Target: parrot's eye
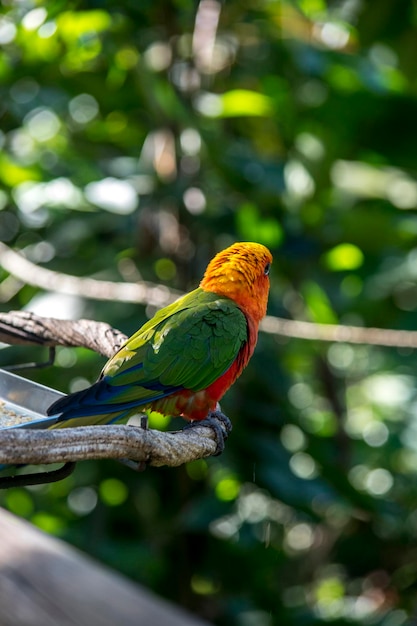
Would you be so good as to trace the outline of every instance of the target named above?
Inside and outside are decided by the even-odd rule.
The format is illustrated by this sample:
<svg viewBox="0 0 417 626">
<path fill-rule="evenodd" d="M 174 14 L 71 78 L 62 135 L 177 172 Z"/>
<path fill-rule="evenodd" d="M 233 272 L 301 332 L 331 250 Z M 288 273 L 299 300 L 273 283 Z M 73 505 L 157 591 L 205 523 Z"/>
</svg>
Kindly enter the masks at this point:
<svg viewBox="0 0 417 626">
<path fill-rule="evenodd" d="M 269 263 L 268 262 L 265 266 L 264 270 L 264 274 L 267 276 L 269 275 L 270 271 L 271 264 Z"/>
</svg>

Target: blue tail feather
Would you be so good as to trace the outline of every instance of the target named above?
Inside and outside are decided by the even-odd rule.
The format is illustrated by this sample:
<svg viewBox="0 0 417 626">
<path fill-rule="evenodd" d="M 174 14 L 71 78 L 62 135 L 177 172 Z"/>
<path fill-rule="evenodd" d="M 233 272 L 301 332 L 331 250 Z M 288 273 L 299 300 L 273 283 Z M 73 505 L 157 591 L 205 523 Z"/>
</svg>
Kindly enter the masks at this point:
<svg viewBox="0 0 417 626">
<path fill-rule="evenodd" d="M 167 387 L 155 381 L 145 385 L 141 384 L 138 390 L 144 388 L 152 392 L 145 396 L 141 395 L 136 399 L 125 401 L 121 398 L 117 401 L 118 397 L 122 396 L 124 390 L 129 391 L 131 397 L 132 384 L 115 386 L 110 384 L 103 378 L 84 390 L 67 395 L 53 403 L 47 410 L 48 415 L 59 415 L 57 422 L 69 420 L 75 418 L 86 418 L 98 415 L 127 413 L 132 410 L 169 396 L 183 387 Z M 120 414 L 115 419 L 120 419 Z"/>
</svg>

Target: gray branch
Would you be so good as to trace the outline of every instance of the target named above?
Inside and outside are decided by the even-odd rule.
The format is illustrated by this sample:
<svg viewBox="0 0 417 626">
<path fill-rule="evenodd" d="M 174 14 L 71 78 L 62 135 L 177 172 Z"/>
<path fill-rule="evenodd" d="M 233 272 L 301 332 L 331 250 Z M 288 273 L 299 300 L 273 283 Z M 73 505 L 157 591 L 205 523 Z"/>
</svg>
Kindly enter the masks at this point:
<svg viewBox="0 0 417 626">
<path fill-rule="evenodd" d="M 54 430 L 10 429 L 2 430 L 0 434 L 0 464 L 45 464 L 96 459 L 128 459 L 151 466 L 168 466 L 173 467 L 214 454 L 217 448 L 216 435 L 212 428 L 202 425 L 196 425 L 191 428 L 175 432 L 164 432 L 132 426 L 118 425 L 106 425 L 102 426 L 87 426 Z M 219 426 L 224 427 L 220 421 Z"/>
<path fill-rule="evenodd" d="M 127 338 L 122 332 L 112 327 L 107 323 L 83 319 L 73 321 L 42 317 L 29 312 L 13 311 L 6 313 L 0 313 L 0 341 L 8 344 L 19 345 L 40 345 L 49 347 L 58 346 L 87 347 L 109 358 L 114 355 Z"/>
</svg>

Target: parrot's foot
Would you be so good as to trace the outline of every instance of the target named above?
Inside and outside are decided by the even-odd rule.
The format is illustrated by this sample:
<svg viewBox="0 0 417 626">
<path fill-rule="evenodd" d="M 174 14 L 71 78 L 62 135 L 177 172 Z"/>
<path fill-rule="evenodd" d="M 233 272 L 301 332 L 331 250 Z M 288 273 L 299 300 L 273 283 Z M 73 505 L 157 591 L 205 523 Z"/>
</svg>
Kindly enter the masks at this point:
<svg viewBox="0 0 417 626">
<path fill-rule="evenodd" d="M 184 427 L 186 429 L 199 426 L 209 427 L 215 432 L 217 446 L 214 455 L 215 456 L 221 455 L 225 447 L 225 442 L 232 429 L 232 424 L 229 418 L 225 414 L 221 412 L 220 408 L 216 408 L 213 412 L 212 410 L 205 419 L 191 422 Z"/>
<path fill-rule="evenodd" d="M 233 426 L 231 420 L 221 411 L 219 403 L 215 410 L 211 411 L 206 419 L 210 419 L 213 418 L 221 422 L 224 428 L 225 432 L 225 436 L 226 440 L 232 430 Z"/>
</svg>

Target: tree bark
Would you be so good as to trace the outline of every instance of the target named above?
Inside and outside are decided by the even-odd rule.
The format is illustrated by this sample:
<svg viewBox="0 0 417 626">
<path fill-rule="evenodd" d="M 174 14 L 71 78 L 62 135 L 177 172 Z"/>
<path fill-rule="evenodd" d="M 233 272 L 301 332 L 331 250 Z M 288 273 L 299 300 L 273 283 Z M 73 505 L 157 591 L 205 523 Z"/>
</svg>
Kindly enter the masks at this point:
<svg viewBox="0 0 417 626">
<path fill-rule="evenodd" d="M 216 432 L 211 428 L 197 422 L 194 427 L 174 432 L 165 432 L 133 426 L 117 425 L 89 426 L 51 430 L 22 428 L 14 429 L 5 429 L 0 431 L 0 464 L 47 464 L 96 459 L 130 459 L 144 465 L 175 467 L 188 462 L 213 455 L 217 449 Z M 222 428 L 223 424 L 219 419 L 219 427 Z"/>
<path fill-rule="evenodd" d="M 0 341 L 12 345 L 40 345 L 49 347 L 60 346 L 85 347 L 93 350 L 109 358 L 113 356 L 127 338 L 122 332 L 105 323 L 92 320 L 65 320 L 42 317 L 29 312 L 19 311 L 12 311 L 7 313 L 0 313 Z"/>
</svg>

